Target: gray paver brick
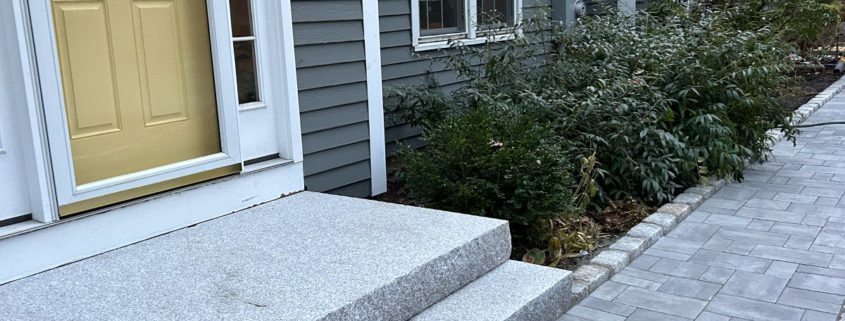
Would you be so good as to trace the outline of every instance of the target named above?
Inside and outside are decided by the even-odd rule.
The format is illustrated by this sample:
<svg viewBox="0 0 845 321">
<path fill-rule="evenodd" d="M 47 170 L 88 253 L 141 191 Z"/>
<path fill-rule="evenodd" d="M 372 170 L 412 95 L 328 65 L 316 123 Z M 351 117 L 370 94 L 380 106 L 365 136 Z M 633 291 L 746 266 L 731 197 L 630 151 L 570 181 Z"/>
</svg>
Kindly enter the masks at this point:
<svg viewBox="0 0 845 321">
<path fill-rule="evenodd" d="M 701 280 L 715 283 L 724 284 L 728 281 L 735 271 L 734 269 L 724 268 L 720 267 L 710 266 L 700 278 Z"/>
<path fill-rule="evenodd" d="M 703 300 L 710 300 L 719 290 L 721 286 L 717 284 L 684 278 L 672 277 L 661 285 L 658 289 L 658 291 L 671 294 Z"/>
<path fill-rule="evenodd" d="M 762 219 L 790 223 L 800 223 L 803 219 L 805 215 L 804 213 L 798 213 L 790 211 L 784 211 L 764 209 L 745 207 L 737 211 L 737 215 L 742 217 Z M 795 206 L 794 202 L 791 206 Z"/>
<path fill-rule="evenodd" d="M 822 275 L 800 273 L 796 273 L 790 281 L 788 285 L 791 287 L 813 291 L 823 292 L 832 294 L 845 295 L 845 279 Z"/>
<path fill-rule="evenodd" d="M 791 205 L 789 201 L 778 200 L 768 199 L 762 199 L 756 198 L 748 201 L 744 206 L 750 207 L 766 209 L 779 210 L 787 210 L 788 206 Z"/>
<path fill-rule="evenodd" d="M 787 287 L 783 292 L 777 302 L 777 303 L 795 307 L 814 310 L 822 312 L 833 313 L 839 313 L 842 308 L 843 301 L 845 301 L 845 296 L 805 290 Z"/>
<path fill-rule="evenodd" d="M 658 289 L 661 285 L 661 283 L 650 280 L 644 279 L 626 274 L 617 274 L 612 277 L 611 280 L 618 283 L 627 285 L 633 287 L 642 288 L 652 290 Z"/>
<path fill-rule="evenodd" d="M 780 233 L 792 235 L 811 237 L 815 237 L 818 233 L 821 228 L 813 226 L 808 226 L 801 224 L 796 224 L 777 222 L 769 230 L 769 232 Z"/>
<path fill-rule="evenodd" d="M 643 252 L 649 255 L 681 261 L 685 261 L 690 259 L 691 255 L 657 249 L 650 248 Z"/>
<path fill-rule="evenodd" d="M 770 265 L 768 269 L 765 273 L 766 275 L 770 275 L 785 278 L 791 278 L 796 271 L 799 265 L 795 263 L 784 262 L 778 261 L 773 261 Z"/>
<path fill-rule="evenodd" d="M 697 321 L 730 321 L 731 317 L 710 312 L 706 311 L 704 311 L 694 320 Z"/>
<path fill-rule="evenodd" d="M 801 321 L 836 321 L 838 317 L 834 314 L 825 313 L 812 310 L 807 310 L 804 315 Z"/>
<path fill-rule="evenodd" d="M 755 320 L 789 321 L 800 320 L 803 314 L 804 310 L 760 301 L 731 296 L 720 293 L 716 295 L 707 307 L 707 311 L 730 316 Z"/>
<path fill-rule="evenodd" d="M 633 313 L 636 308 L 622 304 L 610 301 L 600 299 L 590 296 L 592 297 L 585 298 L 580 305 L 591 308 L 601 311 L 623 316 L 628 316 Z"/>
<path fill-rule="evenodd" d="M 746 225 L 746 229 L 760 231 L 767 231 L 773 226 L 775 222 L 773 221 L 762 219 L 753 219 L 751 223 L 747 226 Z"/>
<path fill-rule="evenodd" d="M 655 263 L 660 260 L 660 257 L 653 256 L 649 255 L 641 255 L 628 266 L 630 267 L 642 270 L 648 270 Z"/>
<path fill-rule="evenodd" d="M 830 263 L 829 268 L 836 269 L 845 270 L 845 255 L 834 255 L 834 257 Z"/>
<path fill-rule="evenodd" d="M 698 241 L 693 241 L 675 238 L 668 236 L 662 238 L 651 247 L 655 249 L 691 255 L 696 252 L 703 246 L 704 242 Z"/>
<path fill-rule="evenodd" d="M 701 250 L 691 257 L 689 262 L 734 269 L 751 272 L 764 273 L 768 267 L 770 260 L 761 258 L 745 256 L 735 254 L 718 252 L 706 250 Z"/>
<path fill-rule="evenodd" d="M 734 241 L 731 245 L 724 250 L 725 252 L 730 253 L 743 255 L 747 255 L 755 248 L 757 244 L 744 242 L 740 241 Z"/>
<path fill-rule="evenodd" d="M 796 263 L 826 267 L 828 266 L 832 258 L 832 254 L 810 251 L 763 245 L 759 245 L 749 254 L 752 256 Z"/>
<path fill-rule="evenodd" d="M 633 306 L 638 307 L 662 313 L 693 319 L 705 308 L 706 301 L 682 297 L 678 296 L 634 287 L 629 287 L 613 301 Z"/>
<path fill-rule="evenodd" d="M 747 225 L 751 223 L 752 219 L 730 215 L 715 214 L 711 214 L 702 222 L 709 224 L 718 225 L 724 227 L 741 229 L 746 227 Z"/>
<path fill-rule="evenodd" d="M 815 239 L 811 237 L 791 236 L 787 242 L 783 247 L 795 249 L 808 250 L 811 246 L 814 240 Z"/>
<path fill-rule="evenodd" d="M 598 310 L 583 305 L 579 305 L 571 308 L 567 313 L 567 314 L 582 318 L 589 320 L 602 321 L 625 321 L 626 317 Z"/>
<path fill-rule="evenodd" d="M 629 286 L 624 284 L 613 281 L 607 281 L 595 290 L 591 295 L 592 296 L 601 299 L 611 301 L 617 296 Z"/>
<path fill-rule="evenodd" d="M 782 246 L 788 240 L 789 236 L 785 234 L 774 233 L 768 232 L 743 229 L 734 229 L 722 228 L 716 233 L 716 237 L 736 241 L 740 241 L 744 243 L 773 245 Z"/>
<path fill-rule="evenodd" d="M 733 210 L 738 210 L 744 205 L 746 201 L 742 201 L 726 199 L 711 197 L 711 198 L 702 203 L 702 205 L 698 208 L 705 211 L 710 208 L 717 208 Z"/>
<path fill-rule="evenodd" d="M 641 309 L 637 309 L 628 319 L 628 321 L 684 321 L 689 321 L 690 319 L 665 314 L 649 310 Z"/>
<path fill-rule="evenodd" d="M 788 278 L 774 276 L 741 271 L 737 271 L 728 281 L 719 293 L 742 297 L 757 300 L 771 302 L 775 302 L 780 294 L 786 286 L 789 280 Z"/>
<path fill-rule="evenodd" d="M 713 237 L 705 243 L 702 248 L 709 250 L 716 251 L 722 251 L 728 248 L 734 241 L 715 237 Z"/>
<path fill-rule="evenodd" d="M 692 278 L 696 279 L 706 272 L 708 266 L 698 264 L 667 259 L 660 259 L 649 271 L 667 275 Z"/>
<path fill-rule="evenodd" d="M 674 230 L 668 234 L 668 236 L 680 239 L 693 241 L 706 242 L 712 235 L 716 233 L 720 226 L 710 224 L 689 222 L 681 222 Z"/>
</svg>

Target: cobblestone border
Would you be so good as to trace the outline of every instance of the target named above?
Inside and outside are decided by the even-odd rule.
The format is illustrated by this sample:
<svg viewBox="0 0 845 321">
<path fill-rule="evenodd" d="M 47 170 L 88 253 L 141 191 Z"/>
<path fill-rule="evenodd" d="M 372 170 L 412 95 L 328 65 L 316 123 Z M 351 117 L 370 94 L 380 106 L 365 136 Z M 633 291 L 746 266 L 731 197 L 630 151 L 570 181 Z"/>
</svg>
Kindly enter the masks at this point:
<svg viewBox="0 0 845 321">
<path fill-rule="evenodd" d="M 663 236 L 667 234 L 705 201 L 719 190 L 727 183 L 723 180 L 711 180 L 708 184 L 689 188 L 674 198 L 672 202 L 665 204 L 630 230 L 626 234 L 572 273 L 572 286 L 570 303 L 568 308 L 574 306 L 586 297 L 615 274 L 620 271 Z M 845 88 L 845 75 L 815 97 L 793 112 L 792 124 L 796 125 L 802 123 L 826 103 Z M 772 129 L 767 133 L 772 139 L 770 147 L 782 140 L 784 136 L 778 129 Z M 839 320 L 845 321 L 845 311 Z"/>
</svg>

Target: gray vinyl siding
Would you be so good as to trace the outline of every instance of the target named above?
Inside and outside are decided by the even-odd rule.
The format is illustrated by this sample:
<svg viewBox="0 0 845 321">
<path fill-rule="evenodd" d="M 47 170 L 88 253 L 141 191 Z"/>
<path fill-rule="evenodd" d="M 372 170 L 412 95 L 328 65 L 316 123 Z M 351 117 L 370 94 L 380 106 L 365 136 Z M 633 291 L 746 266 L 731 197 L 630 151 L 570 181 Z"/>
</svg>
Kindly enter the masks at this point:
<svg viewBox="0 0 845 321">
<path fill-rule="evenodd" d="M 431 57 L 442 54 L 435 51 L 429 51 L 415 54 L 412 45 L 410 2 L 415 0 L 379 0 L 381 53 L 383 86 L 386 88 L 399 85 L 422 85 L 427 77 L 432 77 L 444 92 L 450 92 L 462 86 L 462 81 L 454 71 L 445 69 L 442 64 L 432 61 Z M 414 147 L 418 147 L 422 144 L 419 140 L 420 130 L 403 123 L 393 115 L 385 115 L 385 136 L 388 156 L 394 155 L 397 147 L 397 142 Z M 523 15 L 529 17 L 546 12 L 550 4 L 550 0 L 523 0 Z"/>
<path fill-rule="evenodd" d="M 305 185 L 308 190 L 363 197 L 370 195 L 370 161 L 366 70 L 361 0 L 294 0 L 291 4 L 293 23 L 304 159 Z"/>
</svg>

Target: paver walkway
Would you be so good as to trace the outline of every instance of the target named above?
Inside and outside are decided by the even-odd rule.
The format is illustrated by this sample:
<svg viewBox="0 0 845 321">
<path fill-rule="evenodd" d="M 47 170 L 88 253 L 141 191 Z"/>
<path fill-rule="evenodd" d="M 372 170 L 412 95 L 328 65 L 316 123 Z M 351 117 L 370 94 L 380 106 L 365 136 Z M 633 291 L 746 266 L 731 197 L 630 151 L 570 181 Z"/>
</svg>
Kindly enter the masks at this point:
<svg viewBox="0 0 845 321">
<path fill-rule="evenodd" d="M 565 315 L 560 321 L 596 320 L 600 321 L 719 320 L 784 320 L 835 321 L 845 301 L 845 163 L 845 124 L 804 129 L 796 147 L 786 141 L 775 145 L 773 161 L 753 167 L 745 172 L 745 182 L 726 185 L 672 231 Z M 845 121 L 845 92 L 821 108 L 804 124 L 838 120 Z"/>
</svg>

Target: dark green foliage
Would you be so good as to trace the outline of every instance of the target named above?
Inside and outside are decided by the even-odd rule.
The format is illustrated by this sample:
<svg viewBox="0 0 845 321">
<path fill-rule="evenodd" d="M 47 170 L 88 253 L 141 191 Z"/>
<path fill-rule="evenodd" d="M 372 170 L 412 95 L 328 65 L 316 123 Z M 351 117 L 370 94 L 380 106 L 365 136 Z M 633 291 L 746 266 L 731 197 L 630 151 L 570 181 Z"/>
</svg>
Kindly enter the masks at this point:
<svg viewBox="0 0 845 321">
<path fill-rule="evenodd" d="M 438 125 L 425 132 L 422 139 L 428 144 L 421 150 L 403 149 L 400 155 L 407 165 L 407 171 L 403 173 L 410 195 L 423 204 L 440 209 L 504 219 L 520 225 L 531 225 L 540 219 L 558 217 L 571 205 L 573 184 L 569 174 L 570 168 L 561 150 L 552 142 L 554 135 L 548 126 L 538 125 L 535 119 L 524 114 L 490 108 L 478 108 L 464 114 L 446 116 Z"/>
<path fill-rule="evenodd" d="M 740 30 L 729 20 L 736 12 L 685 10 L 668 6 L 653 16 L 644 14 L 634 18 L 612 15 L 584 18 L 568 29 L 553 29 L 541 24 L 525 25 L 526 35 L 514 41 L 453 49 L 456 54 L 446 56 L 444 63 L 458 71 L 466 81 L 464 88 L 447 95 L 434 88 L 397 88 L 388 96 L 388 107 L 401 113 L 405 120 L 424 129 L 426 148 L 416 151 L 406 150 L 400 155 L 408 164 L 405 178 L 414 198 L 429 206 L 508 219 L 521 225 L 562 214 L 573 204 L 567 166 L 594 155 L 596 161 L 597 205 L 632 196 L 654 204 L 667 200 L 681 187 L 690 186 L 711 175 L 740 179 L 747 160 L 762 161 L 769 153 L 767 130 L 780 127 L 790 139 L 795 135 L 779 93 L 790 78 L 789 52 L 770 29 Z M 503 142 L 503 147 L 491 146 L 491 142 Z"/>
<path fill-rule="evenodd" d="M 718 10 L 724 13 L 724 17 L 729 27 L 736 30 L 753 31 L 767 29 L 803 53 L 807 54 L 819 47 L 831 45 L 837 33 L 837 26 L 842 8 L 842 2 L 838 0 L 715 0 L 693 8 L 700 12 L 707 10 Z M 671 0 L 663 0 L 654 5 L 653 13 L 663 16 L 678 12 L 669 8 L 678 8 Z"/>
</svg>

